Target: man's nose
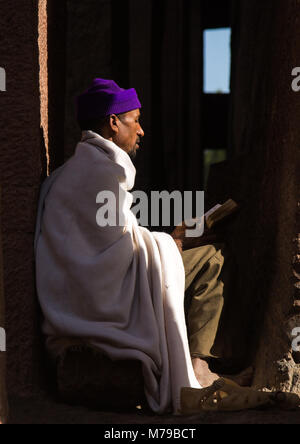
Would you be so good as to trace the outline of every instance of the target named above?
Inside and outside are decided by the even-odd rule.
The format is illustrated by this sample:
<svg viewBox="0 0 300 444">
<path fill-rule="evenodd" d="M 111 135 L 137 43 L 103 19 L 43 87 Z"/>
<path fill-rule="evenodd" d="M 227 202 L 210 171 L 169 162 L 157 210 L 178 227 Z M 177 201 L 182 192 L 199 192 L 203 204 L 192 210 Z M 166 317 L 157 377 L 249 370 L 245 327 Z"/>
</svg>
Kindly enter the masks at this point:
<svg viewBox="0 0 300 444">
<path fill-rule="evenodd" d="M 140 126 L 138 131 L 138 135 L 141 137 L 145 137 L 143 136 L 145 135 L 143 130 L 141 126 Z"/>
</svg>

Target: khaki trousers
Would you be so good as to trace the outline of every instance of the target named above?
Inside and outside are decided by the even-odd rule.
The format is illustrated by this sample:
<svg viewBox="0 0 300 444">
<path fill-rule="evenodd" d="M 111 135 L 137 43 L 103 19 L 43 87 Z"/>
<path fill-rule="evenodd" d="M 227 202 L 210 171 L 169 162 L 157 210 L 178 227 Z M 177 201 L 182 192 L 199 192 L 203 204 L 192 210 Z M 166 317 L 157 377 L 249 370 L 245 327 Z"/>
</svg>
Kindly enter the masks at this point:
<svg viewBox="0 0 300 444">
<path fill-rule="evenodd" d="M 187 325 L 191 356 L 203 358 L 216 357 L 212 352 L 217 333 L 224 302 L 223 295 L 224 286 L 221 273 L 224 262 L 224 245 L 209 245 L 182 252 L 182 256 L 185 269 L 186 278 L 185 309 Z"/>
</svg>

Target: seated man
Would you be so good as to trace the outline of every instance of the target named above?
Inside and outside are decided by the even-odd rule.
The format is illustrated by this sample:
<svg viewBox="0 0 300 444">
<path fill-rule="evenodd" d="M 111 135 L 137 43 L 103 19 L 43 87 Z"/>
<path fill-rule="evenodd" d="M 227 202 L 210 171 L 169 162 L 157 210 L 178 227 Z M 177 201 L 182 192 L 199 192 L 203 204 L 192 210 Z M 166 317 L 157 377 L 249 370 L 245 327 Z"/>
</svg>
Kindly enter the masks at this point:
<svg viewBox="0 0 300 444">
<path fill-rule="evenodd" d="M 51 355 L 58 356 L 61 351 L 61 338 L 80 339 L 96 348 L 113 360 L 136 360 L 142 362 L 146 398 L 153 412 L 162 413 L 172 408 L 176 412 L 180 407 L 180 387 L 202 387 L 210 385 L 218 376 L 210 372 L 205 359 L 212 356 L 211 351 L 216 335 L 223 304 L 223 285 L 220 278 L 223 262 L 221 250 L 212 245 L 199 247 L 199 238 L 192 249 L 183 252 L 185 242 L 182 229 L 175 229 L 173 236 L 163 233 L 152 233 L 138 224 L 134 214 L 130 211 L 136 171 L 130 158 L 139 148 L 144 133 L 139 122 L 141 105 L 134 89 L 125 90 L 118 87 L 115 82 L 96 78 L 91 87 L 78 98 L 78 118 L 83 134 L 74 156 L 48 178 L 42 187 L 36 233 L 36 275 L 38 296 L 44 316 L 43 330 L 47 338 L 47 346 Z M 115 214 L 110 214 L 112 223 L 106 224 L 98 218 L 105 203 L 99 197 L 100 192 L 115 197 Z"/>
</svg>

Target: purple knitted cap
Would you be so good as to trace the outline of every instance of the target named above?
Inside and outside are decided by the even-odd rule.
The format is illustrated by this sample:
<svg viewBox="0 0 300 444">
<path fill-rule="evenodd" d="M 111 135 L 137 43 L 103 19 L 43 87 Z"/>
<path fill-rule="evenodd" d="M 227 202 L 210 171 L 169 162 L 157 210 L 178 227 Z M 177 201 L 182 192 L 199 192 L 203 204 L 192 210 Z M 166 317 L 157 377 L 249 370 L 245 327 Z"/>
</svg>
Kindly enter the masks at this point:
<svg viewBox="0 0 300 444">
<path fill-rule="evenodd" d="M 112 80 L 108 80 L 97 78 L 93 80 L 91 87 L 82 94 L 77 97 L 77 116 L 78 120 L 87 120 L 101 118 L 113 114 L 119 114 L 142 108 L 136 92 L 135 89 L 130 89 L 126 90 L 120 87 Z"/>
</svg>

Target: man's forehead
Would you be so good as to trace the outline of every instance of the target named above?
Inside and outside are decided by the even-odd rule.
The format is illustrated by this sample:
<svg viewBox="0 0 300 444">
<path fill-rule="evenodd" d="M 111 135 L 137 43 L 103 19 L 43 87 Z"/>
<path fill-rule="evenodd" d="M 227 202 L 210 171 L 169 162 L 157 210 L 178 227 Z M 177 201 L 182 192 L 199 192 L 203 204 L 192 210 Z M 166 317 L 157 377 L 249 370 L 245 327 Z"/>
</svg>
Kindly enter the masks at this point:
<svg viewBox="0 0 300 444">
<path fill-rule="evenodd" d="M 123 113 L 123 118 L 126 119 L 136 119 L 140 117 L 141 115 L 140 110 L 138 109 L 134 110 L 132 110 L 125 113 Z"/>
<path fill-rule="evenodd" d="M 141 114 L 139 109 L 134 110 L 132 111 L 132 115 L 136 116 L 134 117 L 139 117 Z"/>
</svg>

